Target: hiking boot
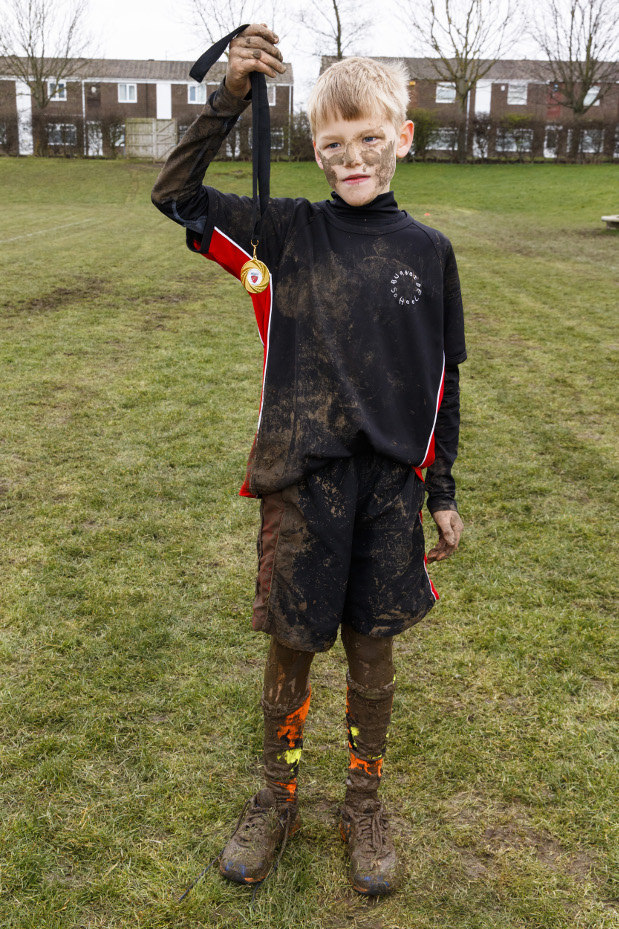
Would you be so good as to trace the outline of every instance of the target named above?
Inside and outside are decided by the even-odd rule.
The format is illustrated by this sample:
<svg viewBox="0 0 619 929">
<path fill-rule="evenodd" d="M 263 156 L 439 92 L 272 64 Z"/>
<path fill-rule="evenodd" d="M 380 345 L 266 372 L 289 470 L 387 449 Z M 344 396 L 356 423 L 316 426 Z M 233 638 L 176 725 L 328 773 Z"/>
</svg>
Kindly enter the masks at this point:
<svg viewBox="0 0 619 929">
<path fill-rule="evenodd" d="M 282 844 L 282 853 L 287 839 L 299 829 L 301 824 L 296 803 L 277 807 L 274 794 L 269 788 L 263 788 L 247 803 L 235 830 L 222 853 L 219 866 L 220 873 L 229 880 L 243 884 L 256 884 L 264 880 L 271 870 L 278 847 Z"/>
<path fill-rule="evenodd" d="M 395 849 L 391 838 L 387 814 L 381 801 L 375 798 L 369 798 L 355 804 L 345 803 L 342 812 L 340 826 L 342 837 L 347 844 L 351 862 L 349 877 L 354 889 L 360 893 L 367 895 L 384 895 L 395 890 L 397 861 Z"/>
</svg>

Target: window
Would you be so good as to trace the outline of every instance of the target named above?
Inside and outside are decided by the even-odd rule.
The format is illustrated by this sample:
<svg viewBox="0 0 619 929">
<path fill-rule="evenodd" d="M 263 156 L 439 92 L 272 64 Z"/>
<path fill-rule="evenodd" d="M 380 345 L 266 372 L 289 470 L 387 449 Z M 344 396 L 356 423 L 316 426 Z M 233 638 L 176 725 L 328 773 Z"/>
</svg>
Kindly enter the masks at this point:
<svg viewBox="0 0 619 929">
<path fill-rule="evenodd" d="M 118 101 L 124 103 L 130 103 L 137 102 L 137 84 L 133 83 L 118 83 Z"/>
<path fill-rule="evenodd" d="M 271 150 L 283 150 L 284 146 L 284 133 L 283 129 L 271 129 Z"/>
<path fill-rule="evenodd" d="M 559 147 L 559 142 L 561 127 L 559 126 L 548 126 L 545 133 L 544 148 L 544 156 L 549 158 L 552 157 L 556 157 Z"/>
<path fill-rule="evenodd" d="M 65 81 L 56 81 L 50 80 L 48 83 L 48 93 L 50 100 L 57 101 L 67 101 L 67 90 Z"/>
<path fill-rule="evenodd" d="M 585 107 L 594 106 L 599 106 L 601 101 L 599 96 L 600 88 L 599 86 L 594 86 L 589 89 L 584 98 L 583 102 Z"/>
<path fill-rule="evenodd" d="M 454 83 L 439 83 L 436 84 L 436 103 L 451 103 L 455 102 L 456 96 L 456 89 Z"/>
<path fill-rule="evenodd" d="M 600 154 L 603 149 L 604 134 L 603 129 L 590 128 L 582 130 L 579 147 L 579 152 L 585 154 Z M 573 129 L 568 129 L 567 145 L 569 151 L 573 143 Z"/>
<path fill-rule="evenodd" d="M 587 129 L 583 131 L 581 143 L 581 151 L 584 153 L 601 154 L 603 149 L 604 135 L 604 129 Z"/>
<path fill-rule="evenodd" d="M 496 148 L 496 153 L 525 152 L 530 152 L 532 147 L 533 137 L 533 130 L 526 128 L 512 130 L 504 129 L 497 131 Z"/>
<path fill-rule="evenodd" d="M 276 103 L 276 85 L 272 84 L 267 84 L 267 91 L 268 101 L 270 106 L 274 106 Z"/>
<path fill-rule="evenodd" d="M 99 157 L 103 156 L 103 133 L 101 123 L 97 121 L 87 121 L 85 125 L 86 135 L 86 141 L 87 153 L 89 157 Z"/>
<path fill-rule="evenodd" d="M 430 142 L 428 148 L 436 150 L 442 150 L 453 151 L 457 146 L 457 142 L 458 134 L 457 129 L 451 128 L 441 128 L 431 133 Z"/>
<path fill-rule="evenodd" d="M 527 94 L 528 84 L 521 82 L 513 83 L 508 83 L 507 96 L 507 101 L 508 105 L 527 105 Z"/>
<path fill-rule="evenodd" d="M 77 145 L 77 127 L 73 124 L 53 123 L 49 123 L 47 127 L 48 144 L 51 146 L 57 146 L 72 147 Z"/>
<path fill-rule="evenodd" d="M 233 131 L 226 137 L 225 150 L 226 158 L 232 159 L 239 158 L 241 149 L 240 142 L 240 135 L 238 131 Z"/>
<path fill-rule="evenodd" d="M 197 84 L 193 85 L 188 85 L 188 104 L 197 104 L 204 105 L 206 102 L 206 92 L 207 88 L 205 84 Z"/>
</svg>

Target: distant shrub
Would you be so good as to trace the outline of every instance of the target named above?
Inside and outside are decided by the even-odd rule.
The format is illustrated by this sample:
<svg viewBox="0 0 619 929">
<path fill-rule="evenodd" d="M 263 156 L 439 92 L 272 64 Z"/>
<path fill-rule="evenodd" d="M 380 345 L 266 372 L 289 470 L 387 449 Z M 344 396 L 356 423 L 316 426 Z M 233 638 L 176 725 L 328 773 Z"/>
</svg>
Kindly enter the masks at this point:
<svg viewBox="0 0 619 929">
<path fill-rule="evenodd" d="M 307 113 L 304 110 L 292 115 L 290 122 L 290 159 L 296 161 L 314 161 L 314 153 L 310 123 Z"/>
<path fill-rule="evenodd" d="M 441 124 L 436 114 L 429 110 L 422 108 L 414 108 L 409 113 L 409 118 L 413 120 L 415 126 L 413 143 L 414 159 L 425 161 L 427 156 L 428 149 L 433 148 L 432 143 L 436 136 Z"/>
</svg>

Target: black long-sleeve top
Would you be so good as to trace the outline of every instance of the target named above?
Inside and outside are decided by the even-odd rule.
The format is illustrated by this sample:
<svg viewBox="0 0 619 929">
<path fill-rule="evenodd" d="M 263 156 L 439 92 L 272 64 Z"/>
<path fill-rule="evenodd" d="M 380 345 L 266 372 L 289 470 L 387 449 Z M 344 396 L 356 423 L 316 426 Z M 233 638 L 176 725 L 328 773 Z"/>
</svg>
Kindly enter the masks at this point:
<svg viewBox="0 0 619 929">
<path fill-rule="evenodd" d="M 458 364 L 466 358 L 459 279 L 453 250 L 447 238 L 399 209 L 390 191 L 363 207 L 352 207 L 334 193 L 331 200 L 313 203 L 305 199 L 272 198 L 262 220 L 258 257 L 267 264 L 272 278 L 267 290 L 251 296 L 264 349 L 264 376 L 258 428 L 241 494 L 261 496 L 293 483 L 332 459 L 371 449 L 420 470 L 425 467 L 429 510 L 455 509 L 455 485 L 450 471 L 457 454 L 459 423 Z M 250 256 L 252 200 L 202 186 L 205 170 L 249 101 L 234 97 L 222 83 L 167 160 L 151 193 L 154 204 L 166 215 L 186 228 L 188 248 L 214 260 L 236 277 Z"/>
</svg>

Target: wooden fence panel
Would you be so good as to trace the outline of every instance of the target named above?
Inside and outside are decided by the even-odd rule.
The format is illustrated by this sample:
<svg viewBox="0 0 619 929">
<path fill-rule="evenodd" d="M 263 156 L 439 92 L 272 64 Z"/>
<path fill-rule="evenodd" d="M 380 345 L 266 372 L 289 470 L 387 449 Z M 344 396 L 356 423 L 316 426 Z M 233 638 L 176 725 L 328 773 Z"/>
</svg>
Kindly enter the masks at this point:
<svg viewBox="0 0 619 929">
<path fill-rule="evenodd" d="M 175 146 L 177 142 L 177 124 L 175 119 L 135 118 L 128 118 L 126 122 L 125 141 L 125 152 L 128 157 L 134 157 L 151 158 L 156 161 L 163 161 Z"/>
</svg>

